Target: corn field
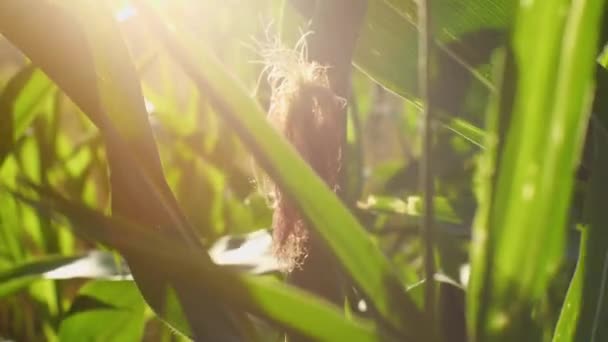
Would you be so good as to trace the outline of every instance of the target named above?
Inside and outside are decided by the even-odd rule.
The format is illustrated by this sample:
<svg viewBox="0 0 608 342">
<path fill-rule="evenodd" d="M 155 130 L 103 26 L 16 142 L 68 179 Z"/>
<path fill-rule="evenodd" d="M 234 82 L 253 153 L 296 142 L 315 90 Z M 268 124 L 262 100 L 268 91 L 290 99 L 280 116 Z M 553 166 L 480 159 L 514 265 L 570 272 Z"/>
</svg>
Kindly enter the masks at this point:
<svg viewBox="0 0 608 342">
<path fill-rule="evenodd" d="M 604 0 L 102 0 L 0 0 L 0 341 L 405 341 L 456 342 L 515 341 L 608 342 L 608 231 L 608 180 L 608 17 Z"/>
</svg>

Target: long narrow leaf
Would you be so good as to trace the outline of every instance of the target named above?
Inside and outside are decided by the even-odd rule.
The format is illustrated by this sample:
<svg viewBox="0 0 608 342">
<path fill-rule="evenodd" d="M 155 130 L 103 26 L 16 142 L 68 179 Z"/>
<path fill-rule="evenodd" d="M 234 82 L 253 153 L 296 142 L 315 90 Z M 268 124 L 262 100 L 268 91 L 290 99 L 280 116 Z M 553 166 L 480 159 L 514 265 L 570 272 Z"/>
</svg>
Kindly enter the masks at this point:
<svg viewBox="0 0 608 342">
<path fill-rule="evenodd" d="M 503 150 L 499 151 L 495 184 L 484 184 L 492 189 L 491 195 L 484 198 L 487 210 L 480 211 L 476 228 L 471 287 L 469 293 L 469 324 L 474 340 L 512 341 L 521 339 L 532 330 L 533 318 L 531 314 L 535 302 L 547 288 L 551 274 L 556 271 L 562 256 L 567 210 L 570 202 L 575 168 L 578 162 L 589 111 L 589 97 L 593 84 L 592 77 L 600 18 L 605 2 L 601 0 L 582 0 L 568 1 L 538 0 L 519 4 L 517 23 L 513 36 L 514 59 L 518 69 L 515 98 Z"/>
<path fill-rule="evenodd" d="M 553 337 L 553 342 L 589 341 L 596 342 L 608 339 L 608 330 L 605 323 L 608 318 L 608 297 L 606 296 L 608 283 L 608 235 L 606 229 L 608 219 L 605 204 L 605 197 L 608 190 L 608 182 L 604 179 L 608 171 L 608 136 L 605 124 L 608 120 L 608 114 L 604 109 L 607 101 L 602 97 L 595 99 L 595 105 L 601 112 L 597 114 L 602 120 L 593 120 L 593 127 L 597 128 L 592 131 L 594 156 L 591 168 L 591 175 L 584 204 L 587 225 L 583 227 L 579 257 L 574 275 L 567 293 Z M 598 67 L 599 76 L 596 94 L 603 94 L 608 86 L 608 71 Z"/>
</svg>

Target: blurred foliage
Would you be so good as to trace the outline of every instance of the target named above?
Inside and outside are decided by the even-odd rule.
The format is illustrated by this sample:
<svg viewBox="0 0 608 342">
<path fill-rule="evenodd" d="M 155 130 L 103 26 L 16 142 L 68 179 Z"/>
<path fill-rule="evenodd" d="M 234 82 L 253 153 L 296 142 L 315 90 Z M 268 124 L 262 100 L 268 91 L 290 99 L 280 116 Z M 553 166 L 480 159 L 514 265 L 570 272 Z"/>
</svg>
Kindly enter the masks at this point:
<svg viewBox="0 0 608 342">
<path fill-rule="evenodd" d="M 124 341 L 241 340 L 277 341 L 293 331 L 315 340 L 340 341 L 438 340 L 445 341 L 602 341 L 605 337 L 606 240 L 604 226 L 606 103 L 598 94 L 608 89 L 606 71 L 596 61 L 607 38 L 604 0 L 537 0 L 521 3 L 504 0 L 435 0 L 430 4 L 433 15 L 432 98 L 437 107 L 432 154 L 435 189 L 435 243 L 439 273 L 425 280 L 421 234 L 422 200 L 418 185 L 422 149 L 418 130 L 421 102 L 417 96 L 417 29 L 415 0 L 369 1 L 351 64 L 338 66 L 351 72 L 341 199 L 334 195 L 264 118 L 272 100 L 260 49 L 277 39 L 290 48 L 320 15 L 316 0 L 101 1 L 8 0 L 0 3 L 0 340 L 31 341 Z M 269 179 L 284 187 L 344 270 L 344 308 L 283 282 L 285 277 L 273 255 L 270 231 L 273 213 Z M 438 283 L 438 322 L 426 322 L 423 310 L 423 290 L 428 280 Z"/>
</svg>

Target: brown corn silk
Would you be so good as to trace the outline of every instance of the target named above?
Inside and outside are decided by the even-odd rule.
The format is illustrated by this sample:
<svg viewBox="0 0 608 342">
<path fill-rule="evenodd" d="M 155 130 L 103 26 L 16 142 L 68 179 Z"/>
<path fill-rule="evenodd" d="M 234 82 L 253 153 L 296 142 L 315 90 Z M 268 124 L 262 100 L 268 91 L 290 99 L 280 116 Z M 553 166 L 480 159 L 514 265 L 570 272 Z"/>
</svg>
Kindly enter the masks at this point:
<svg viewBox="0 0 608 342">
<path fill-rule="evenodd" d="M 316 63 L 307 61 L 306 46 L 299 42 L 295 49 L 279 48 L 265 49 L 264 55 L 268 77 L 272 92 L 268 118 L 296 149 L 302 157 L 334 192 L 338 187 L 338 177 L 341 161 L 341 140 L 339 132 L 338 114 L 344 109 L 345 101 L 333 93 L 329 86 L 327 68 Z M 275 205 L 273 218 L 274 252 L 284 269 L 288 272 L 301 265 L 307 254 L 307 247 L 310 232 L 298 209 L 280 188 L 275 186 L 273 190 Z"/>
</svg>

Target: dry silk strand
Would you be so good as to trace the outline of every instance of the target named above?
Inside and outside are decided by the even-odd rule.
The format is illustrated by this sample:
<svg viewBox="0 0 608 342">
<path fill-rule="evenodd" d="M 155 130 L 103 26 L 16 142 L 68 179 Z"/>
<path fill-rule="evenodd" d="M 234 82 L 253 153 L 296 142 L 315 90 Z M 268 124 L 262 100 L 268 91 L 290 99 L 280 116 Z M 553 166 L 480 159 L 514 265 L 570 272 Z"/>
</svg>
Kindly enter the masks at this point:
<svg viewBox="0 0 608 342">
<path fill-rule="evenodd" d="M 335 95 L 331 89 L 327 73 L 328 67 L 308 60 L 304 34 L 293 50 L 274 43 L 262 49 L 266 73 L 272 92 L 268 115 L 269 119 L 324 181 L 335 191 L 338 186 L 338 176 L 341 160 L 341 143 L 339 115 L 344 109 L 345 100 Z M 288 272 L 301 265 L 307 254 L 307 247 L 310 237 L 310 232 L 297 208 L 276 185 L 273 190 L 274 204 L 273 229 L 274 241 L 274 252 L 281 264 L 284 271 Z"/>
</svg>

